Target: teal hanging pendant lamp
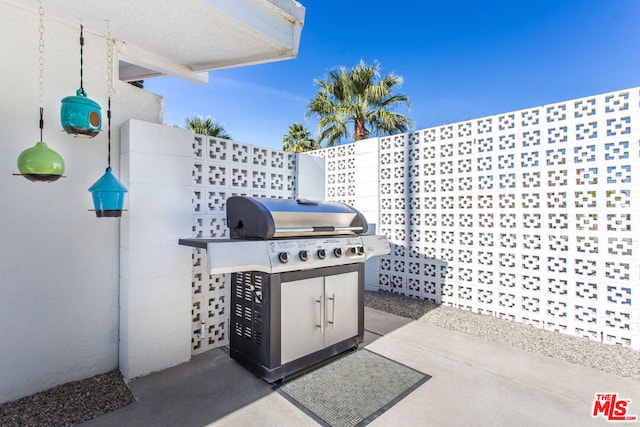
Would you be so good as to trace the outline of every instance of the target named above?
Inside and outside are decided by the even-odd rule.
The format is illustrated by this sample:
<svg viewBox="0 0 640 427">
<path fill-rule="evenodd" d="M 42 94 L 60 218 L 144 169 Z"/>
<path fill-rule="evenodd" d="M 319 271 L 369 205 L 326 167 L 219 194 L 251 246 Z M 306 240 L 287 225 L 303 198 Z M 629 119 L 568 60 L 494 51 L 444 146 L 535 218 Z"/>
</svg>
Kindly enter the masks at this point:
<svg viewBox="0 0 640 427">
<path fill-rule="evenodd" d="M 43 117 L 44 113 L 43 107 L 39 107 L 39 118 L 40 140 L 34 146 L 23 151 L 19 156 L 17 160 L 17 164 L 20 174 L 12 174 L 18 176 L 22 176 L 31 181 L 38 182 L 52 182 L 57 180 L 63 176 L 65 166 L 63 158 L 55 151 L 49 148 L 43 140 L 43 135 L 44 121 Z M 44 12 L 43 3 L 41 0 L 39 10 L 39 31 L 40 35 L 39 42 L 39 94 L 40 104 L 43 105 L 44 78 Z"/>
<path fill-rule="evenodd" d="M 80 29 L 80 87 L 76 92 L 76 96 L 68 96 L 62 99 L 60 112 L 62 128 L 69 134 L 77 138 L 93 138 L 100 132 L 102 124 L 101 108 L 96 102 L 88 98 L 83 86 L 83 48 L 84 44 L 83 27 L 81 24 Z"/>
<path fill-rule="evenodd" d="M 127 190 L 114 176 L 110 167 L 111 153 L 111 99 L 109 96 L 107 113 L 108 121 L 108 166 L 103 176 L 96 181 L 88 190 L 92 193 L 94 208 L 97 217 L 121 217 L 124 201 L 125 194 Z"/>
</svg>

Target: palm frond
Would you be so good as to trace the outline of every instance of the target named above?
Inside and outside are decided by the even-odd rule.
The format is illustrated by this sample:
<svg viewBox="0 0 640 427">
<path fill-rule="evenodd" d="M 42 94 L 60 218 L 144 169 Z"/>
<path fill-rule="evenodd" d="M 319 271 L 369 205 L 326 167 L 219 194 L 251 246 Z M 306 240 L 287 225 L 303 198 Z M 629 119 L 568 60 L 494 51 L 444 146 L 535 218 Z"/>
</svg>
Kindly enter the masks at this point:
<svg viewBox="0 0 640 427">
<path fill-rule="evenodd" d="M 372 66 L 361 61 L 350 69 L 339 67 L 329 70 L 325 78 L 314 82 L 319 87 L 319 91 L 307 107 L 306 116 L 310 118 L 314 117 L 318 119 L 317 134 L 318 141 L 334 145 L 347 138 L 354 137 L 358 139 L 374 134 L 390 133 L 407 130 L 412 123 L 408 117 L 392 112 L 399 105 L 409 106 L 409 99 L 405 95 L 394 93 L 403 84 L 403 78 L 393 73 L 381 77 L 379 64 L 376 60 Z M 353 135 L 348 129 L 348 125 L 353 125 Z"/>
<path fill-rule="evenodd" d="M 185 119 L 185 127 L 196 134 L 205 135 L 227 139 L 232 139 L 231 135 L 229 135 L 221 124 L 214 121 L 212 117 L 208 116 L 205 117 L 201 115 L 194 115 L 193 117 Z"/>
</svg>

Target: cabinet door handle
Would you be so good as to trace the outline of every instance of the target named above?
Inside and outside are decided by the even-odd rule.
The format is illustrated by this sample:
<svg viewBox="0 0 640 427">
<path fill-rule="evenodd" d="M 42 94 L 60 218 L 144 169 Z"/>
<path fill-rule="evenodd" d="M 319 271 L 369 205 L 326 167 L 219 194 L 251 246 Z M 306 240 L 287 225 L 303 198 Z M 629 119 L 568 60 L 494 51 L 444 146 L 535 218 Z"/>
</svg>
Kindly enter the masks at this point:
<svg viewBox="0 0 640 427">
<path fill-rule="evenodd" d="M 329 300 L 332 301 L 332 314 L 331 321 L 327 322 L 332 325 L 332 329 L 335 329 L 336 306 L 336 300 L 335 293 L 333 293 Z"/>
<path fill-rule="evenodd" d="M 319 304 L 320 320 L 320 324 L 315 326 L 320 328 L 321 335 L 322 334 L 324 333 L 324 321 L 325 317 L 324 315 L 323 298 L 321 294 L 318 299 L 315 302 Z"/>
</svg>

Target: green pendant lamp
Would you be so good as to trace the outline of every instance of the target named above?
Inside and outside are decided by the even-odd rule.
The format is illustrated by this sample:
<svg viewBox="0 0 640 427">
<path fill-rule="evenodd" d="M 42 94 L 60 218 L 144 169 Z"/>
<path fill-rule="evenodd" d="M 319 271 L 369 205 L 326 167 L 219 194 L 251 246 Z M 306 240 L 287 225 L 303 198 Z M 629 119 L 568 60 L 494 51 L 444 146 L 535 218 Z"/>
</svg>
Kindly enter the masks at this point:
<svg viewBox="0 0 640 427">
<path fill-rule="evenodd" d="M 57 180 L 63 176 L 65 166 L 63 158 L 55 151 L 49 148 L 43 140 L 43 130 L 44 126 L 43 113 L 43 107 L 39 107 L 39 117 L 40 140 L 34 146 L 23 151 L 19 156 L 17 162 L 18 169 L 20 173 L 12 175 L 18 176 L 22 176 L 31 181 L 38 182 L 52 182 Z M 43 104 L 44 44 L 44 14 L 43 1 L 40 2 L 39 15 L 40 19 L 39 28 L 40 37 L 39 42 L 39 49 L 40 53 L 39 62 L 39 68 L 40 72 L 39 77 L 40 86 L 39 91 L 40 103 Z"/>
<path fill-rule="evenodd" d="M 92 193 L 94 208 L 97 217 L 121 217 L 124 201 L 125 194 L 128 190 L 113 176 L 110 164 L 111 155 L 110 151 L 111 145 L 111 99 L 109 96 L 107 113 L 108 121 L 108 166 L 103 176 L 96 181 L 88 190 Z"/>
<path fill-rule="evenodd" d="M 40 140 L 34 146 L 23 151 L 19 156 L 17 162 L 20 175 L 31 181 L 50 182 L 56 181 L 63 176 L 65 166 L 63 158 L 55 151 L 49 148 L 46 143 L 42 141 L 42 134 L 44 122 L 43 119 L 43 109 L 41 106 L 40 111 Z"/>
<path fill-rule="evenodd" d="M 83 48 L 84 44 L 83 27 L 81 24 L 80 29 L 80 87 L 76 92 L 76 96 L 68 96 L 62 99 L 60 113 L 62 128 L 69 134 L 77 138 L 93 138 L 100 132 L 102 123 L 101 108 L 96 102 L 88 98 L 83 86 Z"/>
</svg>

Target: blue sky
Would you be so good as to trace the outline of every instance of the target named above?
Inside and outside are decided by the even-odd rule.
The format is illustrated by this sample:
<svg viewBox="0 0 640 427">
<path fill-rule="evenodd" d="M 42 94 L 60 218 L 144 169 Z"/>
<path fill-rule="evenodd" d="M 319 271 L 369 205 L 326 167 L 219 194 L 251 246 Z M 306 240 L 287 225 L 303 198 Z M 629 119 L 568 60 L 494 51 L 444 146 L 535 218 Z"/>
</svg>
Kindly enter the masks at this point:
<svg viewBox="0 0 640 427">
<path fill-rule="evenodd" d="M 278 149 L 282 147 L 282 138 L 292 123 L 302 121 L 313 134 L 317 123 L 305 119 L 305 108 L 318 90 L 313 81 L 324 77 L 329 69 L 338 66 L 352 67 L 362 59 L 367 63 L 380 62 L 383 74 L 393 72 L 405 78 L 400 92 L 410 97 L 411 107 L 397 110 L 415 120 L 415 130 L 632 87 L 640 86 L 640 0 L 494 0 L 406 1 L 300 0 L 307 9 L 298 58 L 281 62 L 210 72 L 209 85 L 200 85 L 173 78 L 152 79 L 145 82 L 145 89 L 165 96 L 165 124 L 184 126 L 185 118 L 198 114 L 213 116 L 236 141 Z"/>
</svg>

